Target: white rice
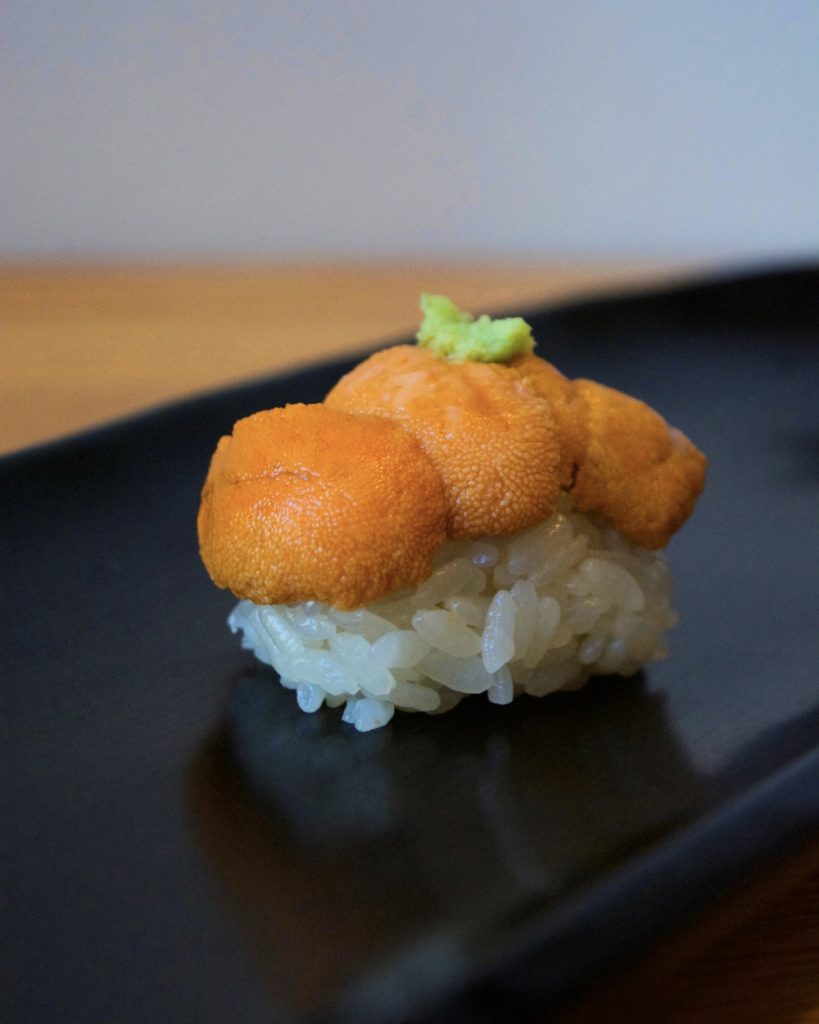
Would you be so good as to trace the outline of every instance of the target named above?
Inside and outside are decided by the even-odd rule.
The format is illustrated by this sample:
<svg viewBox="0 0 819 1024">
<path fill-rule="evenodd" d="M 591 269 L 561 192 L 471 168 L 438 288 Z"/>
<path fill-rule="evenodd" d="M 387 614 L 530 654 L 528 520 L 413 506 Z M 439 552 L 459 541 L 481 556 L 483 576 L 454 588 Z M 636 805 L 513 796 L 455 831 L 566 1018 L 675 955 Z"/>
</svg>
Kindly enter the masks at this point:
<svg viewBox="0 0 819 1024">
<path fill-rule="evenodd" d="M 630 544 L 598 517 L 577 513 L 565 499 L 559 510 L 541 524 L 511 536 L 470 541 L 448 541 L 437 551 L 433 574 L 415 590 L 393 593 L 362 609 L 341 612 L 321 602 L 268 606 L 241 600 L 228 619 L 232 631 L 243 631 L 243 645 L 278 672 L 283 686 L 296 691 L 297 704 L 306 712 L 344 705 L 343 720 L 362 732 L 387 724 L 396 709 L 438 713 L 451 709 L 467 694 L 485 694 L 491 703 L 506 704 L 521 692 L 536 696 L 580 687 L 593 675 L 632 675 L 644 662 L 666 657 L 663 633 L 674 625 L 669 570 L 662 555 Z"/>
</svg>

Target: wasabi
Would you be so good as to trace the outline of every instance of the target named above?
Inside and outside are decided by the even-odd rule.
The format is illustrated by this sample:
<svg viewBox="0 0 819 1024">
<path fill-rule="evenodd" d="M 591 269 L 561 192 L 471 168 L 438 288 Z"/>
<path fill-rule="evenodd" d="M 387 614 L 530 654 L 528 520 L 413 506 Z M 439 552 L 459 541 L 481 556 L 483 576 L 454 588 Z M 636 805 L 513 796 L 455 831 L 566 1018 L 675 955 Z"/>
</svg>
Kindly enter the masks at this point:
<svg viewBox="0 0 819 1024">
<path fill-rule="evenodd" d="M 418 345 L 454 362 L 474 361 L 479 362 L 508 362 L 517 357 L 531 353 L 535 347 L 530 325 L 520 317 L 493 319 L 484 314 L 476 319 L 470 314 L 461 310 L 448 298 L 442 295 L 422 294 L 421 307 L 424 317 L 417 335 Z"/>
</svg>

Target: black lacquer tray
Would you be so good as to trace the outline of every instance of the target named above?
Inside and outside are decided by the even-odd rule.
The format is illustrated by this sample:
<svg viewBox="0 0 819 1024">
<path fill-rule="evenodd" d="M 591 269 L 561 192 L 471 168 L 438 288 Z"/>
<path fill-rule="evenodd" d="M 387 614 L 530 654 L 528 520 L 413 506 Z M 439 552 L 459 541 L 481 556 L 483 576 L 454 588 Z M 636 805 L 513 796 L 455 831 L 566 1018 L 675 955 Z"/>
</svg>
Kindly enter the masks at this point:
<svg viewBox="0 0 819 1024">
<path fill-rule="evenodd" d="M 352 361 L 327 364 L 191 401 L 0 461 L 5 895 L 2 926 L 9 1022 L 439 1021 L 538 1020 L 691 920 L 740 883 L 770 870 L 819 836 L 819 271 L 805 266 L 713 278 L 675 289 L 530 312 L 540 350 L 569 375 L 593 377 L 642 397 L 689 434 L 710 457 L 709 483 L 695 516 L 670 545 L 681 623 L 671 636 L 672 656 L 633 680 L 599 679 L 580 692 L 498 708 L 474 698 L 442 717 L 397 715 L 385 730 L 359 736 L 331 710 L 305 716 L 224 627 L 232 598 L 212 587 L 198 561 L 194 526 L 199 490 L 215 440 L 241 415 L 289 401 L 318 401 Z"/>
</svg>

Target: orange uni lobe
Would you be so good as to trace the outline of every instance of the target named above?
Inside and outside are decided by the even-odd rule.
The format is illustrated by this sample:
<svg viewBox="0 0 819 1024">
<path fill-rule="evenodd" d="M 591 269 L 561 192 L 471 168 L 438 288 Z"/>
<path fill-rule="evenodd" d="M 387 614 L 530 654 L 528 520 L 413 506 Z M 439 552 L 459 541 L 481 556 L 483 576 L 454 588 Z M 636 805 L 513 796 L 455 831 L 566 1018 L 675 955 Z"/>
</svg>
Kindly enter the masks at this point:
<svg viewBox="0 0 819 1024">
<path fill-rule="evenodd" d="M 375 354 L 342 378 L 325 399 L 328 406 L 350 412 L 374 414 L 399 423 L 414 435 L 442 477 L 448 504 L 448 535 L 453 538 L 508 533 L 525 528 L 553 511 L 564 472 L 560 436 L 550 403 L 525 384 L 515 364 L 466 362 L 452 363 L 425 349 L 400 345 Z"/>
<path fill-rule="evenodd" d="M 220 439 L 203 491 L 198 523 L 201 557 L 218 586 L 229 587 L 237 597 L 270 604 L 321 600 L 343 609 L 361 606 L 396 588 L 418 585 L 431 571 L 431 555 L 445 538 L 446 506 L 440 477 L 416 440 L 398 424 L 379 417 L 353 415 L 321 405 L 294 405 L 259 413 L 236 423 L 232 436 Z"/>
<path fill-rule="evenodd" d="M 662 417 L 643 402 L 593 381 L 577 380 L 574 387 L 585 406 L 588 429 L 588 444 L 571 493 L 577 508 L 585 512 L 594 511 L 606 516 L 626 539 L 647 548 L 662 548 L 690 515 L 704 484 L 706 458 L 681 432 L 670 427 Z"/>
</svg>

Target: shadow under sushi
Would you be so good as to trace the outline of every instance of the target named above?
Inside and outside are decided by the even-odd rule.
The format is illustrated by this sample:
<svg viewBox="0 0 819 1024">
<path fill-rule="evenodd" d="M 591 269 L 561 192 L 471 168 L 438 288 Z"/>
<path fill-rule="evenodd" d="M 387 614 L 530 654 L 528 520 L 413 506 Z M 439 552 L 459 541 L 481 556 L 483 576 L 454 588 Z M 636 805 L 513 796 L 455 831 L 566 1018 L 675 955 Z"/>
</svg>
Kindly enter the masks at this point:
<svg viewBox="0 0 819 1024">
<path fill-rule="evenodd" d="M 198 834 L 230 907 L 270 982 L 274 1004 L 297 1019 L 313 1019 L 348 1006 L 350 1019 L 366 1019 L 368 1009 L 386 1022 L 431 1004 L 488 951 L 511 941 L 526 922 L 631 851 L 640 850 L 687 819 L 701 801 L 701 787 L 668 727 L 661 696 L 648 690 L 642 678 L 596 680 L 580 691 L 542 699 L 522 698 L 501 709 L 474 697 L 444 716 L 398 714 L 386 728 L 362 735 L 340 721 L 338 712 L 301 713 L 291 694 L 272 684 L 269 671 L 256 666 L 236 680 L 227 724 L 199 753 L 190 775 L 190 798 Z"/>
</svg>

